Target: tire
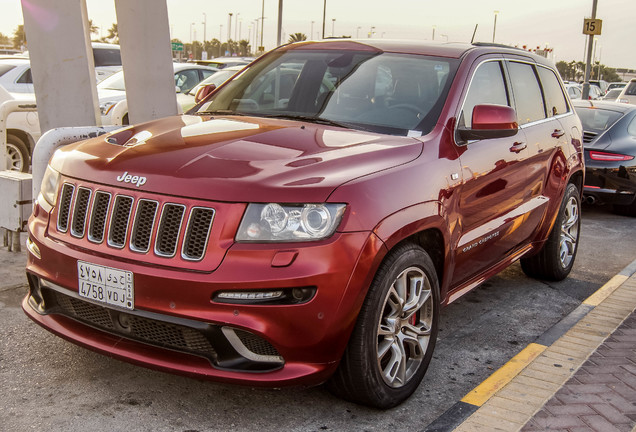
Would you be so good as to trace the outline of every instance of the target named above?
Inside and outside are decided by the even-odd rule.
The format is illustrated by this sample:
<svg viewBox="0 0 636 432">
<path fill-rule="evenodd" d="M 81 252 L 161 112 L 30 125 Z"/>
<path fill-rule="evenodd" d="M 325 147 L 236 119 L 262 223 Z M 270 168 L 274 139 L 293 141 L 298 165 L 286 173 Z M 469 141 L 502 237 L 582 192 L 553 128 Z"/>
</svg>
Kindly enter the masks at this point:
<svg viewBox="0 0 636 432">
<path fill-rule="evenodd" d="M 414 244 L 404 244 L 393 250 L 382 263 L 368 292 L 349 342 L 337 371 L 327 384 L 330 391 L 341 398 L 361 404 L 383 409 L 394 407 L 408 398 L 418 387 L 429 365 L 437 338 L 439 315 L 439 288 L 437 275 L 431 259 L 423 249 Z"/>
<path fill-rule="evenodd" d="M 8 132 L 7 137 L 7 162 L 6 169 L 15 171 L 28 172 L 30 165 L 30 154 L 29 149 L 22 139 L 15 135 Z"/>
<path fill-rule="evenodd" d="M 547 280 L 558 281 L 565 279 L 572 269 L 578 248 L 578 244 L 580 228 L 581 201 L 578 189 L 575 185 L 570 183 L 566 188 L 566 192 L 563 199 L 554 225 L 547 241 L 539 253 L 530 257 L 521 259 L 521 266 L 526 275 L 535 278 Z"/>
</svg>

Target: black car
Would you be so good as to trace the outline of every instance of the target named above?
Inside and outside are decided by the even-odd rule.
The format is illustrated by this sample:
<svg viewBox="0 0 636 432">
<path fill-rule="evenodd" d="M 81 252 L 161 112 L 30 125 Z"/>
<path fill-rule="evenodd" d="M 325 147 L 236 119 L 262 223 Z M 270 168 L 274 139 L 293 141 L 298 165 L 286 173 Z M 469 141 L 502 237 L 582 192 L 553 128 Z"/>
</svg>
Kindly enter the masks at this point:
<svg viewBox="0 0 636 432">
<path fill-rule="evenodd" d="M 612 204 L 615 212 L 625 215 L 636 216 L 636 105 L 597 101 L 573 101 L 574 107 L 581 120 L 583 128 L 584 150 L 586 169 L 584 195 L 587 203 Z"/>
</svg>

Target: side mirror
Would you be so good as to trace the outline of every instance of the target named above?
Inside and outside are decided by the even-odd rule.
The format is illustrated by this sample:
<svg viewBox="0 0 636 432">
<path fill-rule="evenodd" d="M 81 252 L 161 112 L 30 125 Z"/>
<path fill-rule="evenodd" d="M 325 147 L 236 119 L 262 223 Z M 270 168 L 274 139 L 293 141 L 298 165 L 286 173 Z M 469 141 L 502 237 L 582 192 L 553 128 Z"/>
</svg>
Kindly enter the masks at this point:
<svg viewBox="0 0 636 432">
<path fill-rule="evenodd" d="M 180 87 L 176 86 L 175 87 L 175 91 L 176 93 L 180 93 L 181 91 Z"/>
<path fill-rule="evenodd" d="M 464 127 L 457 128 L 460 138 L 465 141 L 508 137 L 516 135 L 519 128 L 516 113 L 514 109 L 508 106 L 489 104 L 476 105 L 473 109 L 472 116 L 472 128 Z"/>
<path fill-rule="evenodd" d="M 216 85 L 214 84 L 209 84 L 203 86 L 197 90 L 197 92 L 195 96 L 195 102 L 198 103 L 204 99 L 216 89 Z"/>
</svg>

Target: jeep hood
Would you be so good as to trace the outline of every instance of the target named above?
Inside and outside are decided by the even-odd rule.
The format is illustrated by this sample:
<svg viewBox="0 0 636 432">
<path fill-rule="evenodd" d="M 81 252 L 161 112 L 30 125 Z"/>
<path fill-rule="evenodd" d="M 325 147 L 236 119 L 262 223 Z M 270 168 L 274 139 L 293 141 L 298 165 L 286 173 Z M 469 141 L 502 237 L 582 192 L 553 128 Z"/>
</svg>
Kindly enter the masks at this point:
<svg viewBox="0 0 636 432">
<path fill-rule="evenodd" d="M 118 187 L 209 200 L 236 202 L 323 202 L 340 185 L 353 179 L 412 161 L 422 152 L 422 142 L 414 138 L 390 136 L 296 121 L 250 117 L 206 117 L 185 115 L 167 118 L 123 129 L 82 142 L 67 146 L 57 152 L 51 163 L 54 168 L 66 176 Z"/>
</svg>

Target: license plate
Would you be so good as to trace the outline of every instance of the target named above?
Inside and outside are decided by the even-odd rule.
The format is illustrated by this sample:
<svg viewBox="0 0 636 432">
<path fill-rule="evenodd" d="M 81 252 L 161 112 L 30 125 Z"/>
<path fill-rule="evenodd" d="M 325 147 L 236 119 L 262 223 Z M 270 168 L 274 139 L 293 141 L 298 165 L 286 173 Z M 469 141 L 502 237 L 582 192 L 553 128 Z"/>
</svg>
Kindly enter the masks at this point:
<svg viewBox="0 0 636 432">
<path fill-rule="evenodd" d="M 133 274 L 132 272 L 99 265 L 81 261 L 77 261 L 79 296 L 101 303 L 127 309 L 134 309 L 134 291 Z"/>
</svg>

